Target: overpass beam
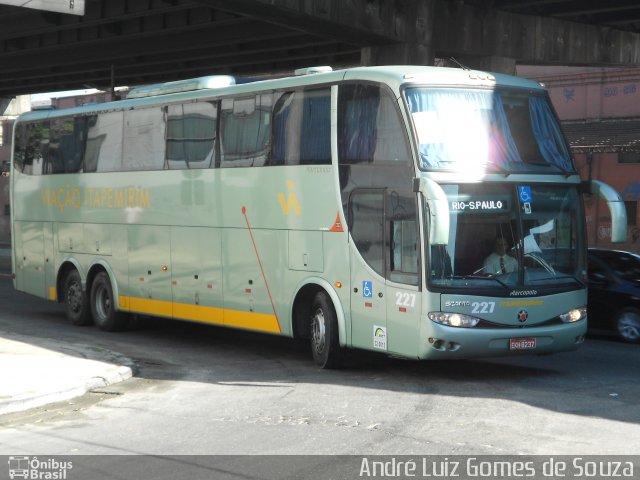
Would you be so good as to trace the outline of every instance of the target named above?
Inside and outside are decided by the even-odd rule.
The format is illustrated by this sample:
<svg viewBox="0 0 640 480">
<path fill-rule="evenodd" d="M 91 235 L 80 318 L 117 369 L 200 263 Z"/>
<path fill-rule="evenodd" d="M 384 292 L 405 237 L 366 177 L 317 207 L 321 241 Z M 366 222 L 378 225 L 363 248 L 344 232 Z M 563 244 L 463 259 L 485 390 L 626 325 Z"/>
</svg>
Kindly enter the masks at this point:
<svg viewBox="0 0 640 480">
<path fill-rule="evenodd" d="M 549 18 L 509 13 L 491 8 L 482 8 L 458 1 L 436 0 L 434 39 L 436 57 L 447 58 L 451 56 L 498 57 L 513 58 L 517 63 L 534 64 L 625 66 L 640 64 L 640 34 L 604 27 Z"/>
<path fill-rule="evenodd" d="M 398 64 L 433 64 L 433 52 L 432 41 L 434 26 L 434 11 L 437 0 L 320 0 L 308 1 L 286 0 L 196 0 L 202 3 L 232 13 L 299 30 L 303 32 L 353 45 L 361 49 L 361 65 Z"/>
<path fill-rule="evenodd" d="M 509 57 L 505 57 L 493 55 L 481 56 L 473 56 L 463 55 L 454 58 L 462 64 L 472 69 L 507 74 L 512 75 L 516 75 L 516 59 Z"/>
<path fill-rule="evenodd" d="M 434 65 L 434 53 L 433 48 L 430 44 L 404 43 L 399 43 L 383 45 L 368 46 L 361 49 L 361 66 L 390 65 Z"/>
</svg>

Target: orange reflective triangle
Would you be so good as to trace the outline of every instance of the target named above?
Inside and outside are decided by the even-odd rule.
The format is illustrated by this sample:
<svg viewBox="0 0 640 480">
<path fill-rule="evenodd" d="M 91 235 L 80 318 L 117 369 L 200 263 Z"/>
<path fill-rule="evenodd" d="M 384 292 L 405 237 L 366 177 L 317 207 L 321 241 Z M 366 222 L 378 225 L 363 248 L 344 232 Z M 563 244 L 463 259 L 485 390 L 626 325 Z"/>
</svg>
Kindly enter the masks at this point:
<svg viewBox="0 0 640 480">
<path fill-rule="evenodd" d="M 334 232 L 344 232 L 343 226 L 339 213 L 338 213 L 335 221 L 333 225 L 329 230 L 329 231 Z"/>
</svg>

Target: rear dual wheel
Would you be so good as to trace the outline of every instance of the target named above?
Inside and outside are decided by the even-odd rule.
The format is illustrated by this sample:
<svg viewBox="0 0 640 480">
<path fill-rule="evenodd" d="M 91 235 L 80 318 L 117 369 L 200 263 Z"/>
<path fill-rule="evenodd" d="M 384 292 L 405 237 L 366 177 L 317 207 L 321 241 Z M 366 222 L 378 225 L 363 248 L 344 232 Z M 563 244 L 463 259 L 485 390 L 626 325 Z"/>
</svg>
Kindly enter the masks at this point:
<svg viewBox="0 0 640 480">
<path fill-rule="evenodd" d="M 80 275 L 76 269 L 72 269 L 66 275 L 63 286 L 63 300 L 65 307 L 65 312 L 66 316 L 73 325 L 84 326 L 92 324 L 91 312 L 87 296 L 82 283 Z"/>
<path fill-rule="evenodd" d="M 122 330 L 126 325 L 126 315 L 116 311 L 112 287 L 108 274 L 104 271 L 97 274 L 92 283 L 89 293 L 83 287 L 80 275 L 76 269 L 72 269 L 66 275 L 63 287 L 63 301 L 65 305 L 65 313 L 70 322 L 75 325 L 89 325 L 93 323 L 102 330 L 111 331 Z"/>
<path fill-rule="evenodd" d="M 107 331 L 115 331 L 122 330 L 126 325 L 126 316 L 116 310 L 114 297 L 110 279 L 107 273 L 103 271 L 96 275 L 91 286 L 90 302 L 91 312 L 95 325 L 101 329 Z"/>
</svg>

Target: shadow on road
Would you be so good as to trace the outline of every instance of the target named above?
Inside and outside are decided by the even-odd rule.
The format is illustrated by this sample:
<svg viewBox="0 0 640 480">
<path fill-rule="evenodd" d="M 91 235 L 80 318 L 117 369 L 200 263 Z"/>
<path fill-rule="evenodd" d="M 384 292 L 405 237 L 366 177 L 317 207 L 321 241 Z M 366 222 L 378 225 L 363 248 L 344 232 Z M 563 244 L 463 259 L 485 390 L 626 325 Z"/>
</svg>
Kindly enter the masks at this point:
<svg viewBox="0 0 640 480">
<path fill-rule="evenodd" d="M 67 323 L 62 306 L 15 291 L 9 279 L 0 277 L 0 336 L 16 337 L 38 346 L 45 344 L 51 349 L 51 339 L 55 339 L 63 353 L 70 343 L 92 345 L 122 353 L 137 362 L 139 377 L 158 380 L 188 381 L 227 385 L 276 386 L 294 383 L 346 385 L 376 392 L 383 390 L 414 394 L 488 398 L 508 400 L 558 412 L 640 423 L 640 408 L 634 400 L 640 396 L 640 371 L 629 367 L 640 352 L 637 346 L 594 340 L 588 341 L 579 351 L 546 356 L 534 356 L 478 360 L 434 361 L 424 362 L 401 360 L 366 351 L 347 351 L 344 369 L 331 371 L 321 370 L 314 365 L 307 344 L 290 339 L 205 325 L 150 318 L 139 321 L 136 329 L 118 333 L 104 332 L 92 327 L 75 327 Z M 625 395 L 612 399 L 609 393 L 625 391 Z"/>
</svg>

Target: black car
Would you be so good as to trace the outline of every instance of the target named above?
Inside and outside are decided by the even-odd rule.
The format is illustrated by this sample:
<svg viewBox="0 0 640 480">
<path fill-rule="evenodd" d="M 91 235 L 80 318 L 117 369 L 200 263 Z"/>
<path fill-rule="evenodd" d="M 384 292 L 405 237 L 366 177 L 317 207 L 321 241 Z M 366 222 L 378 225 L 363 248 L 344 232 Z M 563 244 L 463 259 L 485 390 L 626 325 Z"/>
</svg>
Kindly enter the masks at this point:
<svg viewBox="0 0 640 480">
<path fill-rule="evenodd" d="M 589 280 L 588 303 L 588 328 L 590 332 L 614 332 L 621 340 L 632 343 L 640 341 L 640 255 L 622 251 L 598 249 L 593 248 L 588 250 L 588 276 Z"/>
</svg>

